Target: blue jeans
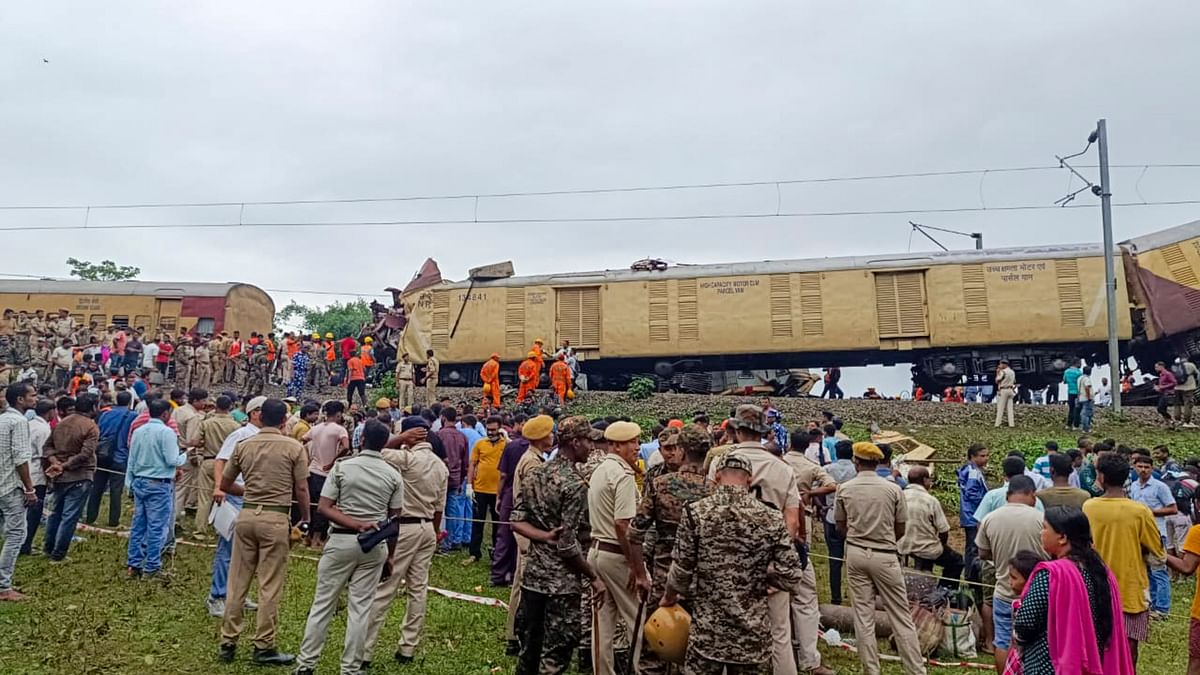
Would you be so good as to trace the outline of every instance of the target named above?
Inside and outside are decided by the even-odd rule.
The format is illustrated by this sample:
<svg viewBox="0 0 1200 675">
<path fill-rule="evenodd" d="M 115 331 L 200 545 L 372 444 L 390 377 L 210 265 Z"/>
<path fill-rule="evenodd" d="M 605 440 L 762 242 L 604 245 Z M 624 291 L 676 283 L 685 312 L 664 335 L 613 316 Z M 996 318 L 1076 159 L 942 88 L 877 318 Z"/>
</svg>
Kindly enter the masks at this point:
<svg viewBox="0 0 1200 675">
<path fill-rule="evenodd" d="M 1079 412 L 1079 418 L 1080 426 L 1083 431 L 1089 431 L 1091 430 L 1094 413 L 1094 401 L 1088 400 L 1078 402 Z"/>
<path fill-rule="evenodd" d="M 1150 597 L 1151 611 L 1169 613 L 1171 606 L 1171 586 L 1168 571 L 1165 565 L 1153 565 L 1149 567 Z M 1160 537 L 1163 542 L 1165 548 L 1165 537 Z"/>
<path fill-rule="evenodd" d="M 1011 645 L 1013 629 L 1013 611 L 1011 602 L 1003 600 L 998 597 L 993 597 L 994 647 L 1002 649 L 1009 649 Z"/>
<path fill-rule="evenodd" d="M 66 483 L 55 483 L 51 488 L 55 497 L 54 508 L 47 521 L 42 551 L 52 560 L 63 560 L 66 556 L 79 519 L 90 493 L 92 480 L 82 480 Z"/>
<path fill-rule="evenodd" d="M 224 599 L 227 594 L 228 575 L 232 551 L 232 541 L 223 537 L 218 537 L 218 543 L 212 566 L 212 577 L 210 589 L 210 597 Z M 243 503 L 243 498 L 231 495 L 226 495 L 225 499 L 240 509 Z"/>
<path fill-rule="evenodd" d="M 447 496 L 446 519 L 446 528 L 449 533 L 448 542 L 453 546 L 467 545 L 471 543 L 472 529 L 472 524 L 469 520 L 472 516 L 473 512 L 471 500 L 466 497 L 464 488 L 460 487 L 457 491 L 452 492 Z"/>
<path fill-rule="evenodd" d="M 157 479 L 134 477 L 131 487 L 131 491 L 134 497 L 134 512 L 127 552 L 127 567 L 147 573 L 153 573 L 161 569 L 162 552 L 164 548 L 166 530 L 164 523 L 170 520 L 174 495 L 174 481 L 170 479 Z"/>
</svg>

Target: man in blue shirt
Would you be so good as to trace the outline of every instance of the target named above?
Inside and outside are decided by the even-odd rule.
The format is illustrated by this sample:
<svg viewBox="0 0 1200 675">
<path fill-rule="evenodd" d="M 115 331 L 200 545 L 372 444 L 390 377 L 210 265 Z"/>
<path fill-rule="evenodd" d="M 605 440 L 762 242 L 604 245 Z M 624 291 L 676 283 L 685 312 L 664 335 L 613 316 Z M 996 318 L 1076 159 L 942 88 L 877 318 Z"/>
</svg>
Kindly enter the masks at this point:
<svg viewBox="0 0 1200 675">
<path fill-rule="evenodd" d="M 1074 359 L 1069 368 L 1063 373 L 1063 381 L 1066 385 L 1068 397 L 1068 413 L 1066 425 L 1067 430 L 1080 430 L 1080 407 L 1078 401 L 1079 392 L 1078 387 L 1078 381 L 1082 374 L 1079 359 Z"/>
<path fill-rule="evenodd" d="M 978 581 L 974 564 L 977 556 L 977 548 L 975 540 L 978 529 L 978 522 L 975 517 L 975 511 L 988 490 L 985 477 L 982 471 L 987 464 L 989 456 L 989 449 L 983 443 L 974 443 L 967 450 L 968 462 L 957 471 L 957 481 L 960 492 L 960 524 L 964 531 L 965 539 L 964 565 L 968 581 Z"/>
<path fill-rule="evenodd" d="M 137 414 L 131 409 L 132 393 L 128 391 L 119 391 L 116 397 L 116 406 L 102 414 L 98 421 L 100 437 L 97 453 L 97 471 L 94 478 L 85 511 L 84 522 L 91 525 L 96 521 L 102 496 L 107 492 L 109 496 L 108 527 L 116 527 L 119 523 L 122 504 L 121 498 L 124 485 L 130 438 L 130 427 Z"/>
<path fill-rule="evenodd" d="M 187 455 L 180 451 L 177 434 L 165 424 L 173 409 L 168 401 L 158 398 L 148 404 L 149 422 L 134 432 L 129 453 L 126 477 L 134 497 L 134 513 L 127 553 L 127 577 L 147 576 L 156 577 L 160 575 L 162 551 L 166 542 L 167 529 L 173 517 L 174 483 L 177 468 L 187 462 Z"/>
<path fill-rule="evenodd" d="M 1162 541 L 1165 548 L 1166 538 L 1166 517 L 1178 513 L 1177 502 L 1166 484 L 1152 476 L 1154 468 L 1152 458 L 1145 455 L 1135 455 L 1133 464 L 1138 478 L 1129 485 L 1129 498 L 1145 505 L 1151 510 Z M 1149 565 L 1150 598 L 1151 612 L 1155 615 L 1164 615 L 1169 612 L 1171 604 L 1171 591 L 1169 575 L 1164 563 L 1157 560 Z"/>
</svg>

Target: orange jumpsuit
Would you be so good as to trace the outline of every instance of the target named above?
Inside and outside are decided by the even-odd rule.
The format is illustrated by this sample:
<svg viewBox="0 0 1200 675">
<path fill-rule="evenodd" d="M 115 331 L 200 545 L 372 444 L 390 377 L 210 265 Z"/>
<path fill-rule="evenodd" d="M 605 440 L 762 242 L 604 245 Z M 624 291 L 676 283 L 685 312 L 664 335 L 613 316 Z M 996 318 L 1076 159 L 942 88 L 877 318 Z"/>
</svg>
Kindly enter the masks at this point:
<svg viewBox="0 0 1200 675">
<path fill-rule="evenodd" d="M 501 400 L 499 374 L 500 364 L 498 360 L 490 359 L 481 367 L 480 376 L 484 385 L 490 385 L 490 393 L 484 393 L 483 398 L 483 404 L 486 408 L 490 399 L 492 408 L 499 408 Z"/>
<path fill-rule="evenodd" d="M 571 370 L 564 360 L 556 360 L 551 365 L 549 371 L 549 377 L 551 386 L 558 400 L 565 403 L 567 390 L 571 389 Z"/>
<path fill-rule="evenodd" d="M 536 389 L 540 381 L 540 377 L 544 363 L 544 356 L 543 349 L 541 344 L 535 343 L 530 350 L 536 354 L 536 358 L 535 365 L 536 371 L 533 377 L 533 389 Z"/>
<path fill-rule="evenodd" d="M 518 374 L 520 381 L 520 385 L 517 398 L 517 403 L 523 403 L 528 395 L 533 394 L 537 387 L 538 377 L 540 373 L 539 361 L 532 357 L 522 361 L 518 370 Z"/>
</svg>

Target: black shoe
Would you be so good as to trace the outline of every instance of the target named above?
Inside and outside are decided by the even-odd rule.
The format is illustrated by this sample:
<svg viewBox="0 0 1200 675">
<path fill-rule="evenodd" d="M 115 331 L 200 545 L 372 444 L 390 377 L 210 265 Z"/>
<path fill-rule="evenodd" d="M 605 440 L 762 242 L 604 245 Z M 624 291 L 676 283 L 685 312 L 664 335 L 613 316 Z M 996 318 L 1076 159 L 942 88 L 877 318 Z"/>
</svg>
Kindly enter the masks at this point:
<svg viewBox="0 0 1200 675">
<path fill-rule="evenodd" d="M 368 671 L 370 667 L 371 661 L 367 660 L 360 662 L 359 668 L 360 672 L 364 672 Z"/>
<path fill-rule="evenodd" d="M 403 665 L 411 663 L 415 660 L 413 656 L 405 655 L 397 651 L 394 656 L 396 663 Z"/>
<path fill-rule="evenodd" d="M 311 668 L 305 668 L 301 667 L 293 671 L 292 675 L 315 675 L 315 670 Z"/>
<path fill-rule="evenodd" d="M 256 665 L 284 666 L 291 665 L 295 660 L 295 655 L 280 652 L 275 648 L 261 649 L 256 647 L 253 652 L 252 663 Z"/>
<path fill-rule="evenodd" d="M 586 647 L 581 647 L 578 651 L 579 662 L 577 671 L 581 673 L 589 673 L 593 672 L 592 662 L 591 649 Z"/>
<path fill-rule="evenodd" d="M 231 663 L 234 661 L 236 650 L 236 644 L 229 643 L 219 645 L 218 660 L 223 663 Z"/>
<path fill-rule="evenodd" d="M 520 652 L 520 648 L 521 646 L 519 640 L 508 640 L 507 643 L 505 652 L 506 656 L 518 656 Z"/>
</svg>

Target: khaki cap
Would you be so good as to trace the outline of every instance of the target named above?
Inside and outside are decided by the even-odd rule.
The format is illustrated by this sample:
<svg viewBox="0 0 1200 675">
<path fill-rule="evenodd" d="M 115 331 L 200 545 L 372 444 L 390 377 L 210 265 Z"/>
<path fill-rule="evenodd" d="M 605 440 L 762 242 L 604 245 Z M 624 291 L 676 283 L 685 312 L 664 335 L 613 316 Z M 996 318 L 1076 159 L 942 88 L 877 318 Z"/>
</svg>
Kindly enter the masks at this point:
<svg viewBox="0 0 1200 675">
<path fill-rule="evenodd" d="M 641 436 L 641 429 L 636 423 L 630 422 L 618 421 L 608 426 L 604 432 L 604 438 L 609 441 L 614 442 L 626 442 L 636 440 Z"/>
</svg>

